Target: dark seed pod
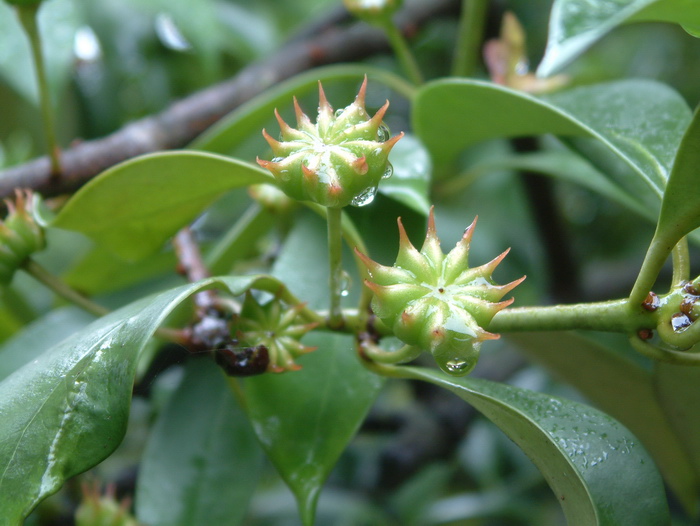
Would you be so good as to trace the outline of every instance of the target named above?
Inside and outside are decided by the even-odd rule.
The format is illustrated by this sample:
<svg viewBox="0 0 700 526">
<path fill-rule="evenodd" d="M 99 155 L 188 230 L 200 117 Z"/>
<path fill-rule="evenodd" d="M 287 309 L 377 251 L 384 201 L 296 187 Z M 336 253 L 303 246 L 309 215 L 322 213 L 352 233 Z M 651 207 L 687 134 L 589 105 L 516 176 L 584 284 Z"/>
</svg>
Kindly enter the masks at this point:
<svg viewBox="0 0 700 526">
<path fill-rule="evenodd" d="M 245 377 L 263 374 L 267 369 L 270 361 L 268 349 L 263 345 L 259 345 L 255 347 L 242 347 L 226 346 L 214 351 L 215 360 L 218 365 L 223 368 L 227 375 L 235 377 Z"/>
</svg>

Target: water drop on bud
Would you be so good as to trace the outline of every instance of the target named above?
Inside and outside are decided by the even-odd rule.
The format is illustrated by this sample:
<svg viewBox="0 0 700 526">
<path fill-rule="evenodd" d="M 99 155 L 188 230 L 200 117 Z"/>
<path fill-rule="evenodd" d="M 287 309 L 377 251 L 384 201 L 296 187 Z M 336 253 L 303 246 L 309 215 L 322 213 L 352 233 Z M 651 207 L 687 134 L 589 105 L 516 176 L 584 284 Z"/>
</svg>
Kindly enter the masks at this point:
<svg viewBox="0 0 700 526">
<path fill-rule="evenodd" d="M 394 170 L 392 164 L 388 162 L 385 170 L 383 175 L 382 176 L 382 180 L 384 180 L 388 179 L 393 176 Z"/>
<path fill-rule="evenodd" d="M 356 207 L 362 207 L 368 205 L 372 203 L 376 195 L 377 191 L 377 187 L 370 187 L 352 199 L 351 204 Z"/>
</svg>

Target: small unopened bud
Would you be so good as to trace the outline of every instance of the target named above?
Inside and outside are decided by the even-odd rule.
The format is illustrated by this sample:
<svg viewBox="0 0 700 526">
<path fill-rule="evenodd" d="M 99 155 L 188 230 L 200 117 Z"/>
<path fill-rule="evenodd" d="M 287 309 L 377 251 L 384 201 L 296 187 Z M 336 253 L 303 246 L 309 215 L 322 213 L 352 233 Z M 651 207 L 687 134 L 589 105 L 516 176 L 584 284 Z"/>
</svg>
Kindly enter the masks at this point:
<svg viewBox="0 0 700 526">
<path fill-rule="evenodd" d="M 258 159 L 258 163 L 272 173 L 279 188 L 291 198 L 301 201 L 312 201 L 329 208 L 340 208 L 351 204 L 362 206 L 371 202 L 379 183 L 390 171 L 388 156 L 395 143 L 402 137 L 403 133 L 390 138 L 382 120 L 388 106 L 388 102 L 372 117 L 368 116 L 365 106 L 366 78 L 353 103 L 334 113 L 319 82 L 319 94 L 320 100 L 317 120 L 314 125 L 294 99 L 298 128 L 293 128 L 276 112 L 281 131 L 281 141 L 276 140 L 263 129 L 263 135 L 271 147 L 274 157 L 270 161 Z"/>
<path fill-rule="evenodd" d="M 41 250 L 45 247 L 45 242 L 43 230 L 37 223 L 34 217 L 34 212 L 38 198 L 30 191 L 16 190 L 16 201 L 4 200 L 9 213 L 4 221 L 0 221 L 0 285 L 8 285 L 11 281 L 14 273 L 32 254 Z"/>
</svg>

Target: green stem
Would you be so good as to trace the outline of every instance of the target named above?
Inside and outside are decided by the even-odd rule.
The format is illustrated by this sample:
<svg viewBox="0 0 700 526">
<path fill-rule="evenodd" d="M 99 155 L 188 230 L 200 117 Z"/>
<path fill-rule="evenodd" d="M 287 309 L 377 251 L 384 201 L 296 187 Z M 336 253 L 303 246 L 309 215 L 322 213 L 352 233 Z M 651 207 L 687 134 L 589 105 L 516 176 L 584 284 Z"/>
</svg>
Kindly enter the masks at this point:
<svg viewBox="0 0 700 526">
<path fill-rule="evenodd" d="M 634 349 L 645 356 L 654 360 L 674 364 L 683 365 L 700 366 L 700 353 L 685 351 L 676 351 L 668 349 L 663 349 L 642 340 L 636 334 L 631 336 L 629 340 Z"/>
<path fill-rule="evenodd" d="M 690 274 L 690 259 L 687 238 L 683 237 L 675 246 L 672 252 L 673 271 L 672 282 L 672 287 L 679 287 L 684 283 L 689 280 Z"/>
<path fill-rule="evenodd" d="M 348 246 L 356 249 L 366 255 L 368 255 L 368 251 L 360 234 L 350 218 L 347 214 L 343 213 L 341 221 L 342 234 L 345 241 Z M 372 297 L 371 291 L 362 283 L 362 286 L 358 308 L 358 314 L 361 318 L 366 319 Z M 353 254 L 358 272 L 361 278 L 362 282 L 369 277 L 366 268 L 359 258 L 355 255 L 353 250 Z M 322 217 L 327 219 L 327 209 L 315 203 L 305 202 L 304 204 L 310 209 Z"/>
<path fill-rule="evenodd" d="M 109 309 L 92 301 L 75 290 L 35 261 L 29 258 L 22 267 L 25 271 L 59 296 L 81 308 L 87 312 L 99 317 L 105 316 L 111 312 Z M 186 340 L 182 332 L 175 329 L 160 327 L 155 334 L 164 339 L 177 343 L 184 343 Z"/>
<path fill-rule="evenodd" d="M 409 79 L 416 85 L 423 84 L 424 80 L 418 64 L 407 43 L 403 35 L 399 29 L 389 17 L 385 22 L 380 25 L 386 34 L 397 58 Z"/>
<path fill-rule="evenodd" d="M 673 250 L 676 243 L 664 239 L 655 234 L 650 245 L 635 283 L 629 297 L 629 304 L 634 307 L 640 305 L 645 299 L 647 295 L 652 289 L 661 270 L 669 255 Z"/>
<path fill-rule="evenodd" d="M 361 352 L 368 358 L 375 362 L 390 364 L 406 363 L 415 359 L 422 353 L 422 349 L 409 345 L 405 345 L 394 351 L 388 351 L 383 349 L 371 341 L 363 341 L 359 344 Z"/>
<path fill-rule="evenodd" d="M 50 289 L 59 296 L 76 305 L 88 312 L 98 317 L 108 314 L 110 310 L 94 302 L 81 294 L 69 286 L 59 278 L 32 259 L 28 259 L 22 267 L 30 275 Z"/>
<path fill-rule="evenodd" d="M 463 77 L 470 76 L 474 76 L 478 60 L 481 50 L 481 46 L 488 4 L 488 0 L 463 0 L 456 47 L 452 70 L 453 76 L 458 76 Z"/>
<path fill-rule="evenodd" d="M 344 286 L 342 282 L 342 227 L 341 229 L 342 212 L 342 208 L 327 208 L 327 228 L 328 236 L 329 268 L 330 312 L 329 310 L 328 324 L 331 329 L 343 326 L 343 318 L 341 308 L 341 299 Z"/>
<path fill-rule="evenodd" d="M 39 92 L 41 109 L 49 156 L 51 164 L 51 172 L 53 176 L 61 173 L 60 158 L 60 151 L 56 137 L 51 101 L 42 50 L 40 33 L 37 22 L 37 15 L 40 4 L 17 6 L 18 18 L 29 40 L 36 74 Z"/>
<path fill-rule="evenodd" d="M 588 330 L 614 332 L 620 332 L 628 334 L 634 334 L 641 329 L 656 327 L 656 319 L 654 314 L 640 308 L 631 312 L 626 299 L 595 303 L 579 304 L 538 307 L 526 307 L 505 309 L 497 314 L 486 329 L 497 332 L 572 330 Z"/>
</svg>

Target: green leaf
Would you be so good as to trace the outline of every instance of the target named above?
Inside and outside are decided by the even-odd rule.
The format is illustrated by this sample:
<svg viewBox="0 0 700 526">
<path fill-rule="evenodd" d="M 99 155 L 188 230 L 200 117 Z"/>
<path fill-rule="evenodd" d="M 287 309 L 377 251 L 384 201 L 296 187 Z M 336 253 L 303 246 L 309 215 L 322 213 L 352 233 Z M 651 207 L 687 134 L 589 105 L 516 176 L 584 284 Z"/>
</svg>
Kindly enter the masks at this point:
<svg viewBox="0 0 700 526">
<path fill-rule="evenodd" d="M 694 510 L 700 485 L 700 478 L 693 471 L 690 458 L 683 446 L 684 434 L 677 433 L 669 418 L 670 414 L 660 402 L 657 396 L 652 374 L 634 361 L 610 348 L 569 332 L 548 333 L 522 333 L 507 335 L 536 360 L 583 394 L 595 405 L 618 420 L 632 431 L 642 442 L 654 459 L 665 478 L 688 512 Z"/>
<path fill-rule="evenodd" d="M 313 524 L 316 504 L 322 486 L 338 458 L 356 432 L 382 386 L 382 379 L 364 369 L 357 358 L 352 336 L 323 333 L 312 333 L 303 342 L 308 345 L 319 346 L 317 350 L 299 360 L 304 369 L 296 372 L 262 376 L 245 379 L 245 389 L 248 411 L 258 438 L 272 461 L 296 497 L 303 523 L 307 525 Z"/>
<path fill-rule="evenodd" d="M 455 378 L 438 371 L 419 368 L 403 368 L 402 376 L 427 381 L 451 391 L 472 405 L 494 423 L 528 455 L 545 477 L 563 508 L 568 524 L 579 526 L 655 526 L 671 524 L 662 481 L 651 459 L 635 436 L 619 423 L 604 413 L 578 403 L 510 386 L 469 377 Z"/>
<path fill-rule="evenodd" d="M 190 151 L 176 151 L 145 155 L 116 165 L 92 180 L 77 192 L 52 222 L 51 226 L 82 232 L 125 259 L 135 260 L 151 254 L 160 249 L 167 239 L 192 220 L 226 190 L 271 181 L 271 176 L 260 168 L 237 160 L 206 153 Z"/>
<path fill-rule="evenodd" d="M 697 410 L 700 399 L 700 391 L 698 387 L 700 383 L 700 368 L 656 362 L 653 376 L 658 397 L 667 417 L 683 445 L 682 450 L 689 455 L 690 465 L 698 477 L 700 477 L 700 420 Z M 700 483 L 696 488 L 695 497 L 700 493 Z M 697 518 L 698 510 L 692 510 Z"/>
<path fill-rule="evenodd" d="M 0 347 L 0 381 L 4 379 L 25 364 L 37 358 L 45 351 L 72 334 L 83 328 L 96 318 L 92 315 L 87 313 L 73 306 L 53 310 L 25 327 Z"/>
<path fill-rule="evenodd" d="M 95 321 L 83 330 L 66 339 L 0 382 L 0 419 L 4 423 L 0 430 L 0 508 L 8 525 L 18 525 L 40 501 L 58 490 L 66 479 L 95 465 L 105 458 L 117 447 L 125 431 L 137 357 L 155 330 L 175 307 L 197 291 L 207 287 L 218 286 L 227 288 L 236 296 L 253 287 L 278 293 L 282 284 L 267 276 L 242 277 L 212 278 L 177 288 L 139 300 Z"/>
<path fill-rule="evenodd" d="M 79 2 L 72 0 L 52 0 L 42 5 L 38 13 L 38 21 L 41 34 L 43 53 L 50 93 L 53 100 L 57 101 L 71 74 L 74 62 L 73 48 L 75 32 L 84 23 L 84 14 Z M 23 31 L 13 8 L 4 2 L 0 2 L 0 75 L 20 94 L 38 106 L 39 97 L 35 72 L 33 65 L 29 43 Z"/>
<path fill-rule="evenodd" d="M 619 25 L 632 21 L 662 21 L 679 23 L 687 27 L 689 31 L 700 27 L 700 4 L 693 0 L 557 0 L 553 4 L 550 18 L 548 42 L 544 57 L 537 70 L 538 75 L 546 77 L 559 70 Z"/>
<path fill-rule="evenodd" d="M 629 80 L 577 88 L 553 95 L 545 100 L 490 83 L 460 79 L 449 79 L 428 83 L 416 96 L 413 116 L 414 128 L 437 162 L 443 164 L 452 162 L 458 153 L 467 147 L 488 139 L 548 134 L 594 138 L 632 169 L 628 178 L 623 177 L 615 182 L 630 192 L 639 191 L 640 180 L 646 183 L 641 189 L 660 199 L 677 149 L 691 115 L 686 103 L 676 92 L 662 84 L 646 80 Z"/>
<path fill-rule="evenodd" d="M 697 109 L 685 133 L 675 159 L 664 195 L 656 233 L 655 237 L 663 240 L 672 247 L 684 236 L 700 226 L 700 161 L 700 109 Z"/>
<path fill-rule="evenodd" d="M 658 216 L 649 210 L 632 195 L 626 192 L 580 156 L 568 150 L 550 150 L 488 159 L 471 166 L 465 176 L 463 181 L 461 177 L 446 181 L 440 191 L 442 195 L 452 195 L 481 175 L 498 170 L 504 169 L 535 172 L 553 177 L 579 185 L 603 196 L 633 211 L 655 223 Z"/>
<path fill-rule="evenodd" d="M 393 168 L 393 175 L 388 179 L 382 181 L 379 186 L 379 192 L 401 203 L 426 216 L 429 212 L 430 206 L 428 195 L 432 169 L 432 163 L 428 152 L 419 140 L 414 135 L 405 135 L 394 147 L 391 152 L 389 158 Z"/>
<path fill-rule="evenodd" d="M 194 360 L 187 364 L 184 378 L 156 423 L 148 442 L 139 472 L 136 498 L 138 519 L 145 524 L 156 526 L 206 526 L 220 524 L 234 526 L 242 521 L 255 488 L 262 464 L 263 456 L 249 422 L 237 405 L 220 368 L 207 360 Z"/>
</svg>

